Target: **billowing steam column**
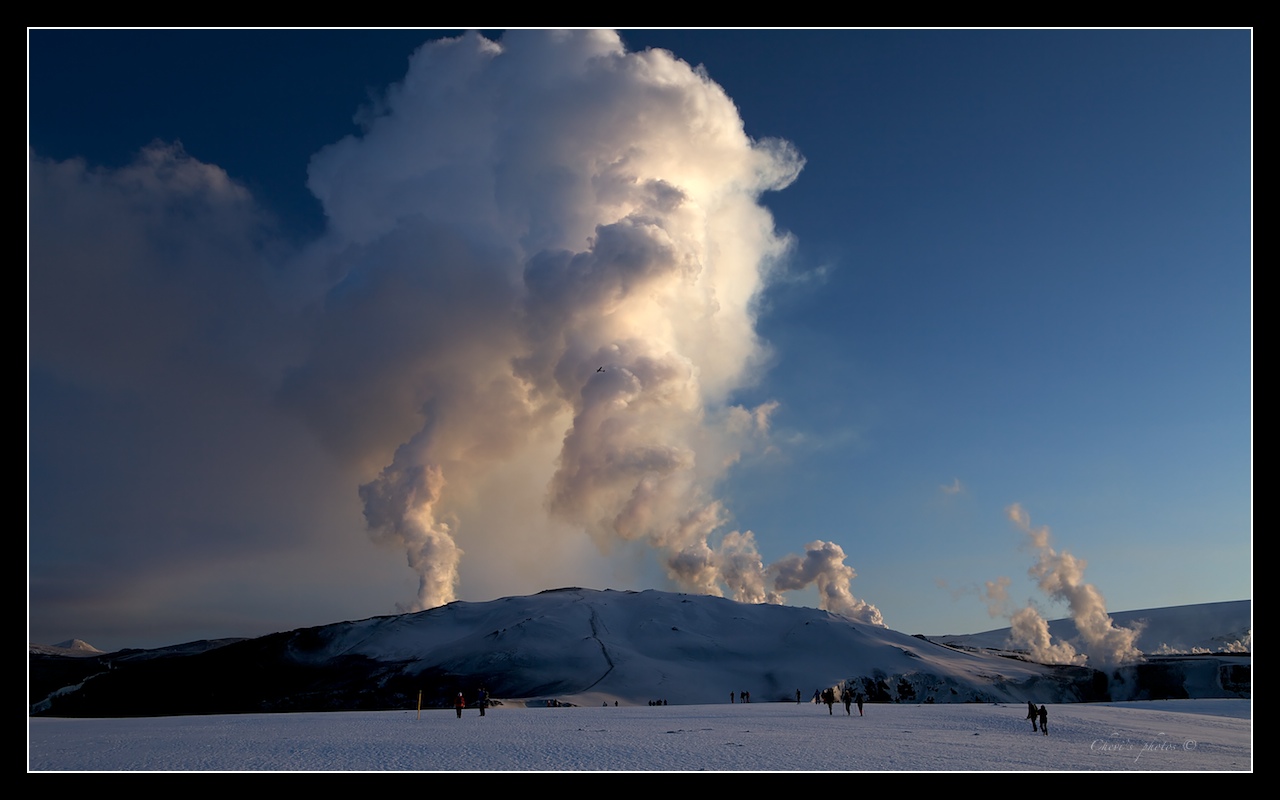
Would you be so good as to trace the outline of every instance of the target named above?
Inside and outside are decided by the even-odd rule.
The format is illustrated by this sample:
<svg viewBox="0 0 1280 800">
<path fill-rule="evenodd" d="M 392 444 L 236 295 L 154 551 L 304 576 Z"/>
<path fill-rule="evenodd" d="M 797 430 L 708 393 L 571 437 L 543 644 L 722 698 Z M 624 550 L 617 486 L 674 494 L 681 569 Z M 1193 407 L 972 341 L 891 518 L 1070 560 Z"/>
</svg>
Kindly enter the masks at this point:
<svg viewBox="0 0 1280 800">
<path fill-rule="evenodd" d="M 712 491 L 743 450 L 765 441 L 772 402 L 750 410 L 728 400 L 760 370 L 766 352 L 755 331 L 755 303 L 789 245 L 758 198 L 795 180 L 804 162 L 788 142 L 749 139 L 733 103 L 707 75 L 662 50 L 628 53 L 613 32 L 513 31 L 498 44 L 475 34 L 427 44 L 412 57 L 407 76 L 365 120 L 365 132 L 326 148 L 313 159 L 310 184 L 329 216 L 329 234 L 315 256 L 339 276 L 325 299 L 320 338 L 331 343 L 291 377 L 291 396 L 304 398 L 313 423 L 327 426 L 364 459 L 387 465 L 360 489 L 372 537 L 401 545 L 421 580 L 418 608 L 454 599 L 463 545 L 514 533 L 471 523 L 485 501 L 472 489 L 484 481 L 531 537 L 542 529 L 535 519 L 585 532 L 603 553 L 624 542 L 651 546 L 679 587 L 756 602 L 781 602 L 782 593 L 816 585 L 824 608 L 881 625 L 879 611 L 850 594 L 852 572 L 839 545 L 821 541 L 772 565 L 764 565 L 751 532 L 725 531 L 728 515 Z M 499 484 L 514 462 L 546 489 L 536 504 Z M 352 423 L 348 408 L 369 416 Z"/>
</svg>

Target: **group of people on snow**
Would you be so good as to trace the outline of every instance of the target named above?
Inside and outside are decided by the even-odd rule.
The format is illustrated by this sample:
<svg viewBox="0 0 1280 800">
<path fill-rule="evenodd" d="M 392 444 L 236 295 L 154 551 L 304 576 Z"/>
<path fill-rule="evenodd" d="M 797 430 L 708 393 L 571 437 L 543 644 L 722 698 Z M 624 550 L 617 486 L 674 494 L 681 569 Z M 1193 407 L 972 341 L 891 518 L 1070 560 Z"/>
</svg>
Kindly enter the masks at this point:
<svg viewBox="0 0 1280 800">
<path fill-rule="evenodd" d="M 851 716 L 851 707 L 855 701 L 859 711 L 859 715 L 862 716 L 864 699 L 862 693 L 856 693 L 846 685 L 840 693 L 839 699 L 844 705 L 846 709 L 846 714 Z M 834 686 L 823 690 L 815 690 L 814 701 L 825 703 L 828 708 L 829 714 L 833 714 L 833 707 L 836 702 L 836 695 Z M 797 702 L 799 702 L 799 691 L 797 691 Z"/>
</svg>

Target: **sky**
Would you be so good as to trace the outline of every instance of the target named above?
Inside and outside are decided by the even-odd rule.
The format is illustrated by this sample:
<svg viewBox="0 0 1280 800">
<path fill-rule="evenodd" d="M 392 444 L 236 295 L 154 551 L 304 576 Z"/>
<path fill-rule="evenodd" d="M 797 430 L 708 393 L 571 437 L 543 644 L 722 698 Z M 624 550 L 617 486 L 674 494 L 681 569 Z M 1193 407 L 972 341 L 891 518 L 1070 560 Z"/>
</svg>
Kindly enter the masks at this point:
<svg viewBox="0 0 1280 800">
<path fill-rule="evenodd" d="M 104 650 L 270 632 L 566 586 L 696 591 L 830 609 L 909 633 L 974 633 L 1099 602 L 1114 611 L 1252 598 L 1252 35 L 1250 31 L 406 31 L 28 31 L 28 601 L 30 642 L 81 638 Z"/>
</svg>

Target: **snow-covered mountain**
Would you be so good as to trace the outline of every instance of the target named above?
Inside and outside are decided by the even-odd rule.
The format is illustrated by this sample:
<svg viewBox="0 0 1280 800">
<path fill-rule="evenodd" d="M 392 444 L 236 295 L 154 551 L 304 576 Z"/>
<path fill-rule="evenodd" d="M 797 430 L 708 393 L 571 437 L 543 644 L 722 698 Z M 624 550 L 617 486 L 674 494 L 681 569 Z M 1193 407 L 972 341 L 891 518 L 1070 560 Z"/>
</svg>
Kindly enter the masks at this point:
<svg viewBox="0 0 1280 800">
<path fill-rule="evenodd" d="M 80 639 L 73 639 L 52 645 L 29 644 L 29 653 L 73 657 L 84 657 L 101 655 L 105 653 Z"/>
<path fill-rule="evenodd" d="M 483 686 L 495 698 L 538 705 L 553 700 L 578 704 L 667 702 L 674 704 L 728 702 L 727 694 L 749 692 L 754 701 L 808 700 L 818 688 L 848 685 L 871 701 L 916 702 L 1070 701 L 1168 697 L 1248 697 L 1248 655 L 1168 657 L 1100 672 L 1084 667 L 1045 666 L 980 645 L 983 635 L 948 645 L 808 608 L 739 603 L 721 598 L 654 591 L 626 592 L 569 588 L 479 603 L 457 602 L 428 611 L 333 624 L 245 640 L 226 640 L 76 659 L 31 655 L 31 713 L 76 716 L 115 716 L 277 710 L 322 710 L 411 707 L 422 697 L 425 704 L 445 704 L 461 690 L 469 699 Z M 1226 628 L 1209 609 L 1201 614 L 1182 612 L 1199 629 L 1183 628 L 1179 642 L 1206 642 L 1236 629 L 1236 604 L 1211 604 L 1232 607 Z M 1152 611 L 1143 614 L 1173 632 L 1177 613 L 1164 618 Z"/>
</svg>

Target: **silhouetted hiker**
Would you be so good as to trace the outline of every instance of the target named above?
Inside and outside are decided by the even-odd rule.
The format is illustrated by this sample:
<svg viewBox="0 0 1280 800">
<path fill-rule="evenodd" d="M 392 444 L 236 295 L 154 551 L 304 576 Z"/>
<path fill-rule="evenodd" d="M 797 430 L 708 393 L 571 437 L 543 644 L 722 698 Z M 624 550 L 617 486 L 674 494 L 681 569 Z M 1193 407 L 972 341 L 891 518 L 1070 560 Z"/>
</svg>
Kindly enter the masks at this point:
<svg viewBox="0 0 1280 800">
<path fill-rule="evenodd" d="M 828 706 L 829 714 L 830 716 L 833 712 L 833 707 L 835 700 L 835 693 L 833 688 L 828 688 L 823 691 L 822 696 L 823 702 Z"/>
<path fill-rule="evenodd" d="M 1048 736 L 1047 727 L 1047 711 L 1044 705 L 1040 705 L 1038 712 L 1038 716 L 1041 730 L 1044 736 Z"/>
<path fill-rule="evenodd" d="M 798 688 L 795 693 L 796 695 L 796 703 L 799 704 L 801 703 L 801 692 Z"/>
<path fill-rule="evenodd" d="M 860 716 L 864 715 L 863 714 L 863 696 L 859 693 L 856 698 L 856 704 L 859 710 Z"/>
<path fill-rule="evenodd" d="M 478 693 L 477 698 L 477 703 L 479 710 L 479 714 L 481 717 L 485 716 L 488 699 L 487 691 L 483 688 L 481 688 Z"/>
<path fill-rule="evenodd" d="M 846 714 L 851 716 L 851 705 L 853 698 L 852 692 L 846 687 L 842 692 L 841 699 L 846 709 Z"/>
<path fill-rule="evenodd" d="M 1037 726 L 1038 712 L 1036 706 L 1032 701 L 1028 701 L 1028 712 L 1026 718 L 1032 721 L 1033 731 L 1034 732 L 1038 730 Z"/>
<path fill-rule="evenodd" d="M 457 718 L 461 719 L 462 715 L 462 711 L 465 706 L 465 701 L 462 692 L 458 692 L 455 703 Z"/>
</svg>

